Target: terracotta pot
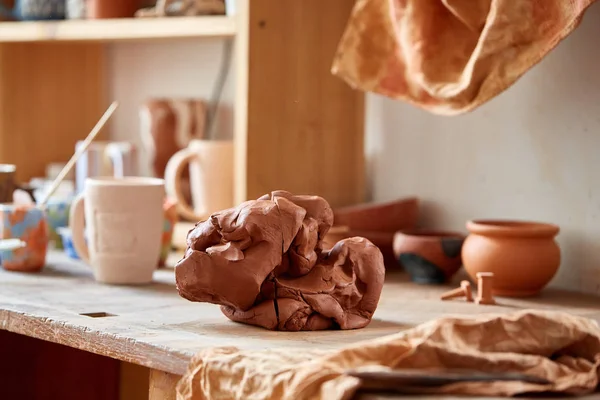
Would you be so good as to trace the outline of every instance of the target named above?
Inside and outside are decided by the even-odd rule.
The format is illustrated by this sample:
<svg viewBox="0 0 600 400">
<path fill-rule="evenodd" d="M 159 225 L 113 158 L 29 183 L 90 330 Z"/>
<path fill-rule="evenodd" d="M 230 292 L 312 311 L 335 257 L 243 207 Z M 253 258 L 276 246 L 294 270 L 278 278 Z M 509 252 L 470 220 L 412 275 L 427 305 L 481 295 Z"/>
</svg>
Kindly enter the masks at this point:
<svg viewBox="0 0 600 400">
<path fill-rule="evenodd" d="M 140 0 L 87 0 L 86 13 L 87 18 L 92 19 L 121 18 L 132 18 L 139 7 Z"/>
<path fill-rule="evenodd" d="M 478 272 L 494 272 L 493 287 L 493 293 L 499 296 L 522 297 L 535 295 L 549 283 L 559 268 L 561 257 L 560 248 L 554 239 L 559 231 L 559 227 L 552 224 L 523 221 L 481 221 L 468 221 L 466 227 L 470 232 L 461 251 L 465 269 L 474 281 Z"/>
<path fill-rule="evenodd" d="M 419 230 L 413 231 L 397 232 L 394 237 L 393 248 L 397 260 L 409 274 L 413 282 L 424 284 L 442 284 L 448 281 L 460 268 L 462 264 L 461 255 L 461 250 L 466 235 L 456 232 Z"/>
<path fill-rule="evenodd" d="M 359 231 L 383 231 L 393 233 L 399 230 L 414 229 L 417 223 L 419 210 L 419 202 L 417 198 L 406 198 L 384 203 L 368 203 L 350 206 L 334 209 L 334 224 L 337 226 L 347 226 L 349 229 Z"/>
<path fill-rule="evenodd" d="M 397 231 L 415 229 L 419 215 L 419 202 L 417 198 L 410 197 L 388 202 L 360 204 L 334 209 L 334 225 L 324 239 L 327 246 L 333 246 L 337 241 L 347 237 L 364 237 L 381 249 L 386 265 L 395 265 L 396 263 L 392 247 L 394 235 Z"/>
<path fill-rule="evenodd" d="M 390 232 L 370 231 L 353 230 L 345 226 L 333 226 L 327 233 L 323 241 L 323 248 L 327 250 L 331 249 L 337 242 L 343 239 L 351 237 L 364 237 L 380 249 L 384 258 L 385 265 L 393 265 L 397 262 L 393 252 L 393 241 L 394 233 Z"/>
</svg>

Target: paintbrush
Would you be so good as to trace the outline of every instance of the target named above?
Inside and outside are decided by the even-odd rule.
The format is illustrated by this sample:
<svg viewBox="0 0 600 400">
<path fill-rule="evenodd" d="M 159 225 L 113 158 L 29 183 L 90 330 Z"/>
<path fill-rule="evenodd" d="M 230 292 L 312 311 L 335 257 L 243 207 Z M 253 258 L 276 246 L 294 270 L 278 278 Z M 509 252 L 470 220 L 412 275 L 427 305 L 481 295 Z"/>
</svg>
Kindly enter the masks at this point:
<svg viewBox="0 0 600 400">
<path fill-rule="evenodd" d="M 65 165 L 37 205 L 44 206 L 52 195 L 57 189 L 66 176 L 71 170 L 77 161 L 86 150 L 101 130 L 112 115 L 118 106 L 118 104 L 115 100 L 109 107 L 82 143 L 77 149 L 66 165 Z"/>
</svg>

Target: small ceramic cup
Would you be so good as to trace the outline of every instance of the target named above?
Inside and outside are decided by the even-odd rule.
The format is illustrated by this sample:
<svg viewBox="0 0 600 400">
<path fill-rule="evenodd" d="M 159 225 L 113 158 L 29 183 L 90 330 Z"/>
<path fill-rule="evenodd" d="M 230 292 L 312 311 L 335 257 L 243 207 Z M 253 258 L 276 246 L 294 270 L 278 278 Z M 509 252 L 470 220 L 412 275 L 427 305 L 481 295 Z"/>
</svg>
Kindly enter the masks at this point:
<svg viewBox="0 0 600 400">
<path fill-rule="evenodd" d="M 399 262 L 408 273 L 413 282 L 423 284 L 442 284 L 448 281 L 458 270 L 462 266 L 461 249 L 466 236 L 460 233 L 439 231 L 414 230 L 416 231 L 396 232 L 394 239 L 394 252 Z"/>
<path fill-rule="evenodd" d="M 167 198 L 163 204 L 164 218 L 163 232 L 161 242 L 161 252 L 158 266 L 161 267 L 165 266 L 166 260 L 172 248 L 172 240 L 174 227 L 178 220 L 177 203 L 174 199 Z"/>
<path fill-rule="evenodd" d="M 160 258 L 161 243 L 164 221 L 163 205 L 165 196 L 164 181 L 156 178 L 134 177 L 115 178 L 111 177 L 87 178 L 84 191 L 78 195 L 72 204 L 68 223 L 72 233 L 73 245 L 79 257 L 92 267 L 95 279 L 99 282 L 110 284 L 146 284 L 151 282 Z"/>
<path fill-rule="evenodd" d="M 51 198 L 47 204 L 46 212 L 49 228 L 49 236 L 50 240 L 54 241 L 54 244 L 57 249 L 64 249 L 62 238 L 58 231 L 58 228 L 67 227 L 68 223 L 71 200 L 69 199 Z"/>
<path fill-rule="evenodd" d="M 65 252 L 70 258 L 75 259 L 80 259 L 74 247 L 72 239 L 72 235 L 71 230 L 67 227 L 57 227 L 57 232 L 60 236 L 62 245 Z"/>
<path fill-rule="evenodd" d="M 47 251 L 48 242 L 49 238 L 48 233 L 48 225 L 44 209 L 34 205 L 0 204 L 0 239 L 19 239 L 25 243 L 25 246 L 4 252 L 2 255 L 2 265 L 4 269 L 13 271 L 32 272 L 37 272 L 44 268 Z"/>
</svg>

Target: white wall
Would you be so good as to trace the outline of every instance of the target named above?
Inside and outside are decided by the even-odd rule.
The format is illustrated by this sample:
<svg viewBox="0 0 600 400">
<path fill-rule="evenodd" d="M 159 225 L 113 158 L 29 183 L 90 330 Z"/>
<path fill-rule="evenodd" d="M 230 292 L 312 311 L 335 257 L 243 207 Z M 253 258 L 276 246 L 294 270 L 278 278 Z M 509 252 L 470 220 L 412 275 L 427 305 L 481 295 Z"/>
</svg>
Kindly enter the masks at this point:
<svg viewBox="0 0 600 400">
<path fill-rule="evenodd" d="M 371 94 L 368 99 L 366 147 L 368 156 L 370 191 L 374 200 L 387 200 L 406 195 L 418 194 L 424 201 L 423 225 L 431 227 L 464 229 L 464 221 L 473 218 L 523 218 L 557 223 L 561 228 L 559 240 L 564 256 L 561 268 L 552 285 L 600 294 L 600 3 L 588 9 L 581 26 L 544 60 L 506 92 L 470 114 L 457 117 L 442 117 L 433 115 L 409 105 Z"/>
<path fill-rule="evenodd" d="M 208 40 L 181 40 L 146 43 L 120 43 L 109 46 L 108 71 L 110 78 L 109 97 L 121 103 L 111 122 L 111 135 L 114 140 L 130 140 L 141 147 L 139 109 L 146 100 L 152 97 L 175 97 L 182 98 L 197 97 L 207 99 L 211 97 L 214 83 L 221 65 L 223 41 L 219 39 Z M 233 74 L 230 70 L 229 78 L 225 87 L 220 108 L 217 117 L 217 135 L 221 138 L 231 138 L 233 134 L 232 106 L 233 102 Z M 146 154 L 141 153 L 140 162 L 141 174 L 146 175 L 150 173 Z"/>
<path fill-rule="evenodd" d="M 467 218 L 524 218 L 557 223 L 563 228 L 559 237 L 565 260 L 553 284 L 600 294 L 600 130 L 600 3 L 589 10 L 581 26 L 540 64 L 506 92 L 469 115 L 457 117 L 438 117 L 405 104 L 373 95 L 368 96 L 366 142 L 369 161 L 369 189 L 374 200 L 386 200 L 408 195 L 419 195 L 424 201 L 423 223 L 428 227 L 462 229 Z M 113 122 L 114 137 L 118 139 L 132 138 L 139 143 L 139 122 L 137 112 L 139 105 L 149 96 L 209 96 L 218 69 L 221 47 L 221 40 L 138 44 L 117 44 L 112 46 L 108 68 L 113 77 L 109 93 L 122 104 Z M 219 129 L 222 135 L 232 136 L 231 106 L 233 94 L 231 79 L 225 93 L 225 105 L 220 115 Z"/>
</svg>

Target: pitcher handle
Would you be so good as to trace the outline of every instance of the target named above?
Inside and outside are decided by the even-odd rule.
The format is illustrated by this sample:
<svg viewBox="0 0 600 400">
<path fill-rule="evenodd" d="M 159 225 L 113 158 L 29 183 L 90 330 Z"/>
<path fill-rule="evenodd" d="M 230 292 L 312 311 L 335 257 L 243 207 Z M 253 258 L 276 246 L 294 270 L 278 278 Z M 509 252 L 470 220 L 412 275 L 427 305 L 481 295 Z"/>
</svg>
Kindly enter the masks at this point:
<svg viewBox="0 0 600 400">
<path fill-rule="evenodd" d="M 105 152 L 106 156 L 110 159 L 113 166 L 114 174 L 112 174 L 116 177 L 121 178 L 129 174 L 130 171 L 126 171 L 125 160 L 126 155 L 131 152 L 131 147 L 126 144 L 122 143 L 110 143 L 105 147 Z"/>
<path fill-rule="evenodd" d="M 69 226 L 72 236 L 73 245 L 79 257 L 89 265 L 90 264 L 89 251 L 85 238 L 85 224 L 84 201 L 84 192 L 78 194 L 71 206 L 69 218 Z"/>
<path fill-rule="evenodd" d="M 197 215 L 191 206 L 186 203 L 181 184 L 181 176 L 185 167 L 195 158 L 199 158 L 199 155 L 188 148 L 184 148 L 173 155 L 168 162 L 165 171 L 165 186 L 167 195 L 177 200 L 177 209 L 180 215 L 184 218 L 191 221 L 198 221 L 203 220 L 204 216 Z"/>
</svg>

